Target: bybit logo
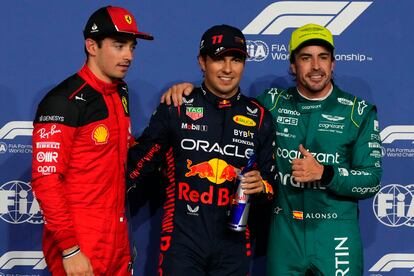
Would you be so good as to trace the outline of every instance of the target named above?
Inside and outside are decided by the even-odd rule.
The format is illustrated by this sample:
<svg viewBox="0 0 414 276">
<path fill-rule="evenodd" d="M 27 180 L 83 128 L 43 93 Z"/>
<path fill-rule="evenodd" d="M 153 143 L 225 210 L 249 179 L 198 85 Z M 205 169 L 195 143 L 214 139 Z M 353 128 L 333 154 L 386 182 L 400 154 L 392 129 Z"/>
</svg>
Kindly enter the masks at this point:
<svg viewBox="0 0 414 276">
<path fill-rule="evenodd" d="M 296 28 L 308 23 L 315 23 L 324 26 L 330 30 L 333 35 L 339 35 L 361 15 L 373 2 L 361 1 L 281 1 L 273 3 L 268 6 L 242 30 L 245 35 L 280 35 L 285 29 L 292 28 Z"/>
</svg>

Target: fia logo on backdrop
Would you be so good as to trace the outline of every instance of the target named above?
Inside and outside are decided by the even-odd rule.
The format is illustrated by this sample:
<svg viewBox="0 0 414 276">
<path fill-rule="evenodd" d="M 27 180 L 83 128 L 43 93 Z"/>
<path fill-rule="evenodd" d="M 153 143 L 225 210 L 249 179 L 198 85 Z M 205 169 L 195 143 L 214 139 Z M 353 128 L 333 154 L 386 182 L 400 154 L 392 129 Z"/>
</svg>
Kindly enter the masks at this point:
<svg viewBox="0 0 414 276">
<path fill-rule="evenodd" d="M 414 184 L 405 185 L 397 184 L 390 184 L 381 188 L 374 198 L 373 203 L 373 211 L 377 219 L 383 224 L 389 227 L 401 227 L 403 226 L 414 227 Z"/>
<path fill-rule="evenodd" d="M 39 224 L 43 223 L 43 219 L 38 202 L 33 195 L 32 190 L 30 183 L 17 180 L 13 180 L 0 185 L 0 218 L 4 221 L 11 224 L 20 224 L 24 223 Z"/>
</svg>

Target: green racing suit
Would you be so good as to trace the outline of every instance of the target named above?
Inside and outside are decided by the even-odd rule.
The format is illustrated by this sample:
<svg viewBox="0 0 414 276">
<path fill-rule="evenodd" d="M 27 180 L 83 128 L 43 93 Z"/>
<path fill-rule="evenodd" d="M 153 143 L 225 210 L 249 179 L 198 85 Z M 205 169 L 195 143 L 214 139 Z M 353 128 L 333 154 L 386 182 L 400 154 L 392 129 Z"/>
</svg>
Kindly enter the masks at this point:
<svg viewBox="0 0 414 276">
<path fill-rule="evenodd" d="M 381 142 L 375 106 L 361 99 L 342 91 L 335 85 L 332 92 L 325 100 L 314 101 L 303 98 L 294 86 L 286 90 L 274 88 L 266 90 L 258 99 L 272 114 L 276 132 L 276 143 L 274 150 L 280 180 L 276 192 L 271 222 L 267 260 L 267 274 L 280 276 L 289 275 L 362 275 L 363 267 L 363 257 L 358 218 L 358 200 L 371 197 L 380 190 L 381 166 Z M 297 183 L 292 176 L 292 159 L 303 158 L 298 148 L 300 143 L 315 157 L 319 163 L 325 166 L 324 173 L 320 181 Z"/>
</svg>

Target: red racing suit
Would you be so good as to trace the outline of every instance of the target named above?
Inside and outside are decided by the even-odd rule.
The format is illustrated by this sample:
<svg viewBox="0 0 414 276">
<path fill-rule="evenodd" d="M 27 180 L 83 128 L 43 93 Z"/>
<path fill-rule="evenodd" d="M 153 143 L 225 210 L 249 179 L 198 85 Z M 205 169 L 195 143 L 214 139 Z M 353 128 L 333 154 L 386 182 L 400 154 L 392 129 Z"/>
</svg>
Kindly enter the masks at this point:
<svg viewBox="0 0 414 276">
<path fill-rule="evenodd" d="M 184 98 L 184 105 L 176 107 L 161 104 L 153 115 L 147 128 L 129 152 L 129 178 L 135 184 L 141 185 L 144 176 L 154 171 L 166 152 L 168 181 L 162 222 L 159 265 L 158 275 L 244 275 L 248 274 L 252 250 L 250 244 L 249 229 L 245 232 L 234 232 L 227 227 L 229 205 L 236 176 L 235 168 L 240 169 L 246 165 L 248 153 L 253 149 L 257 156 L 257 167 L 263 179 L 265 193 L 253 196 L 249 218 L 255 218 L 264 214 L 253 210 L 259 206 L 267 206 L 273 193 L 272 187 L 276 173 L 272 153 L 272 146 L 274 135 L 272 119 L 269 112 L 262 107 L 256 100 L 245 97 L 239 92 L 231 98 L 226 100 L 216 97 L 204 87 L 194 89 L 191 95 Z M 153 183 L 142 183 L 149 186 Z"/>
<path fill-rule="evenodd" d="M 45 222 L 43 237 L 43 250 L 49 270 L 55 275 L 64 275 L 62 263 L 62 251 L 78 244 L 83 252 L 90 260 L 95 275 L 129 275 L 128 268 L 130 257 L 127 222 L 125 214 L 125 169 L 127 153 L 130 137 L 130 120 L 128 108 L 128 93 L 126 84 L 121 81 L 117 83 L 106 83 L 98 79 L 85 64 L 81 70 L 61 83 L 49 92 L 39 104 L 34 122 L 33 143 L 32 188 L 43 212 Z"/>
</svg>

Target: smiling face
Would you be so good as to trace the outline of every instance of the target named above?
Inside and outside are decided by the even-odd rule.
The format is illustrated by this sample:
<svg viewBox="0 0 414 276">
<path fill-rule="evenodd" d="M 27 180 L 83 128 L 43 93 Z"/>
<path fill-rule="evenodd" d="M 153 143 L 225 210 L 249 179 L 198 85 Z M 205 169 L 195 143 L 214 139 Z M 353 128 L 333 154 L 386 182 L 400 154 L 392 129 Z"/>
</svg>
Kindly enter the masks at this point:
<svg viewBox="0 0 414 276">
<path fill-rule="evenodd" d="M 201 68 L 204 73 L 204 82 L 207 88 L 215 95 L 221 98 L 227 99 L 230 98 L 237 93 L 239 85 L 242 75 L 244 69 L 245 59 L 239 56 L 235 55 L 224 55 L 224 54 L 217 57 L 211 57 L 207 55 L 206 57 L 199 56 L 199 63 Z"/>
<path fill-rule="evenodd" d="M 87 63 L 92 72 L 100 79 L 106 82 L 112 82 L 115 80 L 124 78 L 134 57 L 134 52 L 136 44 L 136 40 L 134 38 L 114 37 L 108 37 L 99 42 L 89 38 L 85 40 L 87 50 L 89 55 Z"/>
<path fill-rule="evenodd" d="M 299 50 L 298 52 L 294 53 L 295 57 L 290 69 L 292 73 L 296 76 L 296 85 L 300 92 L 305 96 L 311 98 L 320 98 L 326 96 L 332 87 L 332 83 L 331 80 L 334 67 L 334 60 L 331 51 L 321 46 L 306 46 Z"/>
</svg>

